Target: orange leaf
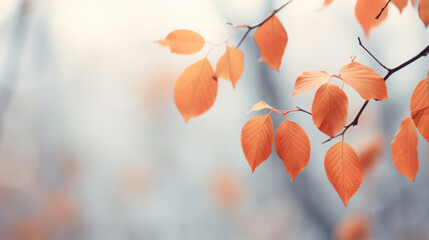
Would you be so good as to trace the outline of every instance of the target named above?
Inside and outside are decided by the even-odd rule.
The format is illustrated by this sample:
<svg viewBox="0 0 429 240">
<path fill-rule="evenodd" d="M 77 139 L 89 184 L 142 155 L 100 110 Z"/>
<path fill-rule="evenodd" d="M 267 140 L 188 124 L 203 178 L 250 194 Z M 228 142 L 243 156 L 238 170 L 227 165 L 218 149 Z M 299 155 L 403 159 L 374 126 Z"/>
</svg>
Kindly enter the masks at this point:
<svg viewBox="0 0 429 240">
<path fill-rule="evenodd" d="M 242 129 L 241 134 L 241 143 L 244 154 L 253 172 L 256 168 L 270 156 L 271 152 L 272 145 L 273 139 L 273 126 L 271 118 L 268 114 L 255 117 L 246 122 Z"/>
<path fill-rule="evenodd" d="M 391 150 L 393 163 L 396 169 L 411 181 L 414 181 L 418 171 L 418 151 L 417 153 L 418 140 L 416 128 L 414 123 L 411 117 L 406 117 L 402 122 L 399 129 L 395 135 L 393 140 L 391 143 Z"/>
<path fill-rule="evenodd" d="M 379 19 L 375 19 L 375 18 L 386 4 L 386 0 L 357 0 L 355 8 L 355 15 L 357 19 L 363 28 L 365 33 L 368 38 L 371 30 L 387 18 L 388 8 L 386 8 L 380 16 Z"/>
<path fill-rule="evenodd" d="M 231 81 L 235 90 L 236 84 L 241 76 L 243 72 L 244 64 L 244 55 L 242 51 L 236 48 L 228 46 L 224 55 L 222 55 L 217 64 L 216 69 L 216 77 L 221 78 L 227 79 Z"/>
<path fill-rule="evenodd" d="M 336 144 L 329 149 L 326 154 L 325 159 L 325 169 L 329 180 L 336 190 L 346 207 L 350 198 L 357 191 L 361 184 L 363 179 L 363 173 L 358 156 L 351 146 L 343 141 Z"/>
<path fill-rule="evenodd" d="M 258 111 L 264 109 L 273 109 L 273 107 L 269 106 L 266 102 L 262 101 L 259 102 L 252 107 L 247 113 L 249 113 L 253 111 Z"/>
<path fill-rule="evenodd" d="M 158 43 L 165 47 L 169 47 L 172 53 L 185 54 L 189 54 L 197 52 L 201 50 L 205 43 L 205 41 L 203 37 L 197 33 L 193 31 L 187 30 L 175 30 L 167 35 L 167 37 L 163 40 L 159 40 Z"/>
<path fill-rule="evenodd" d="M 174 99 L 178 109 L 186 121 L 193 117 L 200 115 L 208 110 L 213 104 L 216 98 L 218 85 L 217 80 L 213 79 L 214 73 L 213 68 L 207 58 L 205 58 L 191 65 L 184 70 L 179 77 L 175 85 L 174 92 Z"/>
<path fill-rule="evenodd" d="M 370 226 L 368 216 L 359 213 L 349 216 L 342 220 L 337 225 L 335 229 L 335 240 L 366 240 L 371 239 Z"/>
<path fill-rule="evenodd" d="M 357 62 L 353 62 L 342 67 L 340 71 L 340 75 L 343 81 L 357 91 L 360 95 L 360 96 L 366 100 L 376 99 L 379 100 L 384 100 L 388 98 L 387 87 L 383 78 L 379 74 L 369 67 Z"/>
<path fill-rule="evenodd" d="M 420 134 L 429 142 L 429 71 L 428 73 L 428 79 L 424 79 L 420 81 L 413 92 L 411 99 L 410 106 L 411 115 L 413 119 L 415 124 L 419 130 Z"/>
<path fill-rule="evenodd" d="M 312 90 L 313 89 L 317 88 L 323 84 L 328 82 L 331 77 L 329 74 L 324 71 L 308 71 L 304 72 L 296 79 L 293 91 L 291 95 L 292 96 L 299 94 L 303 92 Z"/>
<path fill-rule="evenodd" d="M 324 3 L 324 5 L 325 7 L 329 5 L 334 1 L 332 0 L 325 0 Z"/>
<path fill-rule="evenodd" d="M 426 28 L 429 26 L 429 0 L 420 0 L 420 2 L 418 6 L 418 9 L 420 18 L 424 24 Z"/>
<path fill-rule="evenodd" d="M 287 120 L 285 120 L 278 128 L 275 135 L 275 149 L 278 155 L 282 160 L 286 170 L 291 177 L 291 181 L 306 167 L 309 161 L 311 148 L 310 147 L 310 142 L 307 135 L 303 129 L 299 125 L 294 122 Z"/>
<path fill-rule="evenodd" d="M 379 136 L 376 136 L 371 138 L 365 149 L 362 150 L 359 154 L 359 160 L 360 158 L 362 168 L 365 173 L 373 166 L 378 159 L 380 155 L 383 151 L 383 142 L 384 144 L 383 138 Z"/>
<path fill-rule="evenodd" d="M 324 133 L 331 137 L 333 136 L 343 129 L 347 119 L 348 103 L 348 99 L 345 93 L 336 85 L 328 82 L 322 85 L 317 91 L 314 98 L 312 106 L 312 115 L 313 121 L 317 128 Z"/>
<path fill-rule="evenodd" d="M 392 2 L 399 10 L 401 14 L 402 12 L 402 10 L 407 6 L 408 2 L 408 0 L 392 0 Z"/>
<path fill-rule="evenodd" d="M 261 54 L 261 60 L 265 61 L 268 66 L 273 69 L 279 70 L 284 52 L 288 39 L 286 31 L 283 26 L 279 19 L 274 15 L 264 23 L 257 30 L 254 35 L 254 39 L 260 50 Z"/>
<path fill-rule="evenodd" d="M 238 174 L 230 170 L 226 169 L 221 169 L 223 170 L 218 171 L 213 174 L 212 181 L 212 185 L 214 196 L 220 206 L 224 207 L 225 209 L 230 210 L 234 208 L 239 206 L 242 201 L 244 200 L 244 196 L 243 187 L 239 178 Z"/>
</svg>

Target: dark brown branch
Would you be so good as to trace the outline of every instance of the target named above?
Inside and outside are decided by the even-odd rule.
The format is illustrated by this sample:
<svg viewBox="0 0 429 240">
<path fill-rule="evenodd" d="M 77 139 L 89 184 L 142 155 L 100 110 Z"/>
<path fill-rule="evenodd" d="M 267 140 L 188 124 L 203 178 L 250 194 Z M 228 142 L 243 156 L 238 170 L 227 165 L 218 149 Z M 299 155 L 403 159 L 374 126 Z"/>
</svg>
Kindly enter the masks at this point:
<svg viewBox="0 0 429 240">
<path fill-rule="evenodd" d="M 312 115 L 312 113 L 301 108 L 297 106 L 296 107 L 297 109 L 302 112 L 306 113 L 310 115 Z"/>
<path fill-rule="evenodd" d="M 359 44 L 372 58 L 384 68 L 388 71 L 384 78 L 384 81 L 387 81 L 390 76 L 396 72 L 407 66 L 420 58 L 428 55 L 429 53 L 429 45 L 426 46 L 423 50 L 413 57 L 398 66 L 394 68 L 389 68 L 383 65 L 361 42 L 360 38 L 358 38 Z M 367 100 L 362 106 L 353 121 L 349 124 L 345 126 L 342 132 L 330 138 L 323 142 L 324 143 L 328 142 L 333 139 L 340 136 L 343 136 L 350 127 L 358 125 L 358 124 L 360 117 L 367 106 L 369 102 L 369 100 Z"/>
<path fill-rule="evenodd" d="M 375 18 L 377 21 L 383 12 L 387 7 L 391 1 L 392 0 L 389 0 L 385 5 L 380 11 L 379 13 Z"/>
<path fill-rule="evenodd" d="M 388 68 L 384 65 L 369 51 L 362 43 L 360 37 L 358 37 L 358 41 L 360 46 L 374 59 L 377 63 L 385 69 L 389 71 L 390 69 Z"/>
<path fill-rule="evenodd" d="M 261 26 L 262 25 L 278 12 L 280 11 L 294 0 L 290 0 L 278 8 L 274 10 L 273 11 L 272 13 L 261 22 L 260 23 L 253 26 L 245 25 L 241 26 L 247 28 L 247 30 L 243 36 L 240 40 L 236 47 L 239 48 L 239 47 L 251 31 Z M 227 24 L 234 26 L 235 25 L 227 21 Z"/>
</svg>

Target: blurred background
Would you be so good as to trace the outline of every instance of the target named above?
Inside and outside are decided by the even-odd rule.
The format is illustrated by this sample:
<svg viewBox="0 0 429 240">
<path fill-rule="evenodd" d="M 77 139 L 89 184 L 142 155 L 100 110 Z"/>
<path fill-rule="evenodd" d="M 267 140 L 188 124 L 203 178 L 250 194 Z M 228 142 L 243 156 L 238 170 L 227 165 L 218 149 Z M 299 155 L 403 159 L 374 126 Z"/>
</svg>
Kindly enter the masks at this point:
<svg viewBox="0 0 429 240">
<path fill-rule="evenodd" d="M 271 70 L 263 63 L 258 63 L 260 54 L 250 34 L 241 47 L 245 54 L 244 73 L 234 91 L 230 82 L 220 80 L 217 100 L 208 112 L 185 123 L 175 106 L 173 99 L 174 84 L 181 71 L 191 64 L 203 58 L 213 46 L 208 45 L 199 53 L 187 56 L 172 54 L 156 42 L 175 29 L 188 29 L 198 32 L 211 43 L 221 43 L 231 34 L 231 28 L 226 22 L 254 25 L 286 1 L 168 0 L 1 0 L 0 5 L 0 239 L 46 240 L 51 239 L 330 239 L 429 239 L 429 185 L 428 143 L 419 135 L 419 172 L 414 184 L 397 172 L 391 161 L 390 143 L 402 120 L 409 115 L 409 103 L 414 86 L 428 75 L 429 57 L 422 58 L 393 75 L 388 82 L 389 100 L 370 103 L 357 126 L 346 133 L 346 141 L 356 149 L 362 160 L 367 159 L 364 182 L 346 208 L 326 177 L 323 162 L 327 149 L 341 139 L 321 144 L 327 137 L 317 130 L 308 114 L 290 114 L 290 119 L 299 123 L 308 133 L 312 147 L 311 159 L 305 170 L 292 182 L 276 152 L 252 174 L 240 146 L 240 129 L 248 119 L 261 113 L 245 113 L 258 101 L 263 100 L 279 109 L 291 109 L 297 105 L 310 111 L 314 91 L 290 98 L 295 78 L 304 71 L 324 70 L 335 75 L 355 54 L 358 61 L 373 68 L 383 76 L 387 73 L 358 45 L 357 36 L 388 67 L 397 66 L 420 52 L 429 42 L 429 32 L 420 20 L 416 9 L 409 4 L 400 15 L 396 7 L 390 5 L 387 19 L 372 31 L 368 39 L 353 14 L 355 1 L 336 0 L 328 7 L 321 10 L 324 0 L 296 0 L 277 14 L 288 32 L 289 40 L 279 72 Z M 355 116 L 364 101 L 350 87 L 344 86 L 349 98 L 349 121 Z M 209 58 L 213 66 L 225 48 L 212 49 Z M 229 44 L 236 45 L 246 29 L 237 29 Z M 273 115 L 275 129 L 283 118 Z"/>
</svg>

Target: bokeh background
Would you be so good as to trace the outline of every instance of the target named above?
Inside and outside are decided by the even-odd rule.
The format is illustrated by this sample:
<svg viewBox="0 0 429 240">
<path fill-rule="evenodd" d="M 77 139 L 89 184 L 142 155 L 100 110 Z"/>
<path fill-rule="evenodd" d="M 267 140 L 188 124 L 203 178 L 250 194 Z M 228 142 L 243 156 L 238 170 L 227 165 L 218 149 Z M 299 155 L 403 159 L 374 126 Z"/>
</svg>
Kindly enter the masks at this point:
<svg viewBox="0 0 429 240">
<path fill-rule="evenodd" d="M 312 146 L 311 159 L 306 169 L 292 182 L 275 153 L 252 174 L 240 147 L 240 130 L 246 121 L 259 113 L 246 114 L 253 104 L 263 100 L 279 109 L 291 109 L 297 105 L 310 111 L 314 91 L 289 98 L 295 78 L 304 71 L 321 70 L 334 74 L 355 55 L 358 61 L 372 67 L 382 75 L 387 73 L 358 46 L 357 36 L 387 66 L 394 67 L 420 52 L 429 42 L 429 32 L 418 17 L 417 10 L 408 4 L 401 15 L 393 5 L 389 7 L 388 18 L 366 38 L 354 15 L 354 1 L 337 0 L 322 10 L 323 0 L 296 0 L 277 14 L 288 32 L 289 40 L 279 72 L 271 70 L 263 63 L 258 63 L 260 54 L 250 35 L 241 46 L 246 56 L 244 73 L 234 91 L 230 82 L 220 80 L 217 100 L 208 112 L 185 123 L 174 104 L 173 91 L 175 81 L 182 70 L 203 57 L 213 46 L 209 44 L 199 53 L 187 56 L 172 54 L 155 42 L 175 29 L 190 29 L 199 33 L 212 43 L 221 43 L 231 34 L 231 27 L 225 23 L 257 24 L 285 1 L 167 0 L 1 0 L 0 5 L 0 239 L 48 240 L 56 239 L 330 239 L 340 236 L 344 239 L 429 239 L 429 185 L 428 143 L 419 136 L 419 172 L 414 184 L 397 172 L 391 161 L 390 143 L 403 118 L 409 115 L 408 105 L 413 90 L 419 81 L 428 75 L 429 57 L 423 58 L 392 76 L 388 82 L 389 100 L 370 103 L 358 126 L 347 132 L 346 139 L 360 154 L 380 142 L 384 149 L 364 178 L 362 185 L 346 208 L 326 177 L 323 162 L 325 151 L 340 139 L 321 145 L 327 137 L 316 129 L 306 114 L 291 114 L 290 119 L 299 122 L 308 133 Z M 350 102 L 349 114 L 354 117 L 363 101 L 356 93 L 345 86 Z M 225 49 L 221 47 L 211 50 L 209 57 L 213 65 Z M 244 29 L 237 29 L 229 44 L 235 45 L 244 33 Z M 275 128 L 282 120 L 281 116 L 273 116 Z"/>
</svg>

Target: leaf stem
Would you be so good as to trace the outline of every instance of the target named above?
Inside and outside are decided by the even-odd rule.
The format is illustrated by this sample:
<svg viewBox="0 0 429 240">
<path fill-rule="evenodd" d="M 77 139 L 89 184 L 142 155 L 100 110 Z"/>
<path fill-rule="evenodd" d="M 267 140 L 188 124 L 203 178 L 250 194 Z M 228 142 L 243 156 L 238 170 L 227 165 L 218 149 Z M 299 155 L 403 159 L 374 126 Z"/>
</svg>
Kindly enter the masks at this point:
<svg viewBox="0 0 429 240">
<path fill-rule="evenodd" d="M 288 113 L 295 112 L 302 112 L 306 113 L 310 115 L 312 115 L 311 113 L 297 106 L 296 105 L 296 109 L 286 110 L 280 110 L 273 108 L 272 107 L 271 112 L 273 112 L 284 115 L 286 116 Z"/>
</svg>

